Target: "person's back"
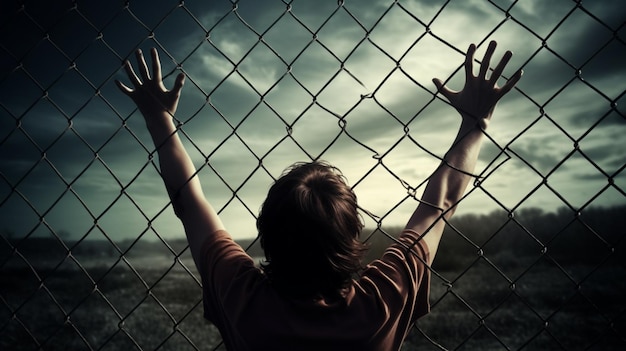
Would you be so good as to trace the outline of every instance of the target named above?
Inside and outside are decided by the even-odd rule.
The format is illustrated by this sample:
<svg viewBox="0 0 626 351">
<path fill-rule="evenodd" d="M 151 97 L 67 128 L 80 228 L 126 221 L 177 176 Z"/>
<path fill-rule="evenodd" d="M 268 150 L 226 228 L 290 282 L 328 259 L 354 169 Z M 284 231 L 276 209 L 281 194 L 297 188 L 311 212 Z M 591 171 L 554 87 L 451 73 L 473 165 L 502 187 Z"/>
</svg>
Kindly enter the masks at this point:
<svg viewBox="0 0 626 351">
<path fill-rule="evenodd" d="M 212 267 L 201 272 L 204 291 L 203 297 L 206 317 L 218 327 L 229 349 L 238 350 L 252 349 L 265 350 L 337 350 L 346 348 L 364 350 L 394 350 L 399 348 L 406 334 L 417 318 L 429 312 L 428 295 L 430 273 L 425 264 L 429 260 L 428 249 L 422 240 L 409 251 L 405 248 L 418 238 L 418 234 L 407 231 L 401 242 L 389 248 L 381 259 L 366 266 L 361 275 L 331 297 L 321 295 L 304 297 L 286 295 L 276 288 L 270 278 L 256 267 L 250 257 L 222 231 L 212 234 L 202 250 L 202 267 Z"/>
<path fill-rule="evenodd" d="M 451 217 L 469 182 L 477 160 L 484 133 L 498 100 L 514 86 L 521 76 L 520 70 L 500 89 L 496 83 L 512 54 L 507 51 L 488 79 L 486 75 L 496 43 L 491 41 L 477 76 L 471 72 L 476 46 L 470 45 L 465 61 L 466 81 L 464 88 L 458 92 L 451 91 L 438 80 L 434 80 L 435 86 L 461 115 L 462 123 L 456 138 L 440 165 L 430 178 L 416 209 L 398 240 L 386 250 L 382 258 L 361 269 L 363 246 L 357 239 L 361 228 L 355 196 L 334 167 L 317 162 L 299 164 L 276 181 L 270 192 L 258 219 L 259 236 L 266 255 L 266 262 L 258 269 L 247 253 L 233 241 L 220 219 L 203 194 L 196 171 L 177 134 L 172 117 L 176 111 L 185 75 L 179 75 L 172 91 L 165 90 L 161 77 L 160 64 L 156 50 L 152 50 L 153 69 L 151 75 L 141 52 L 137 52 L 141 81 L 127 61 L 125 67 L 134 89 L 117 82 L 121 90 L 133 99 L 143 115 L 158 152 L 162 176 L 176 213 L 183 223 L 192 255 L 202 278 L 205 317 L 218 327 L 228 349 L 236 350 L 329 350 L 340 349 L 377 350 L 398 350 L 416 319 L 428 312 L 429 271 L 447 220 Z M 329 176 L 311 183 L 303 169 L 316 169 Z"/>
</svg>

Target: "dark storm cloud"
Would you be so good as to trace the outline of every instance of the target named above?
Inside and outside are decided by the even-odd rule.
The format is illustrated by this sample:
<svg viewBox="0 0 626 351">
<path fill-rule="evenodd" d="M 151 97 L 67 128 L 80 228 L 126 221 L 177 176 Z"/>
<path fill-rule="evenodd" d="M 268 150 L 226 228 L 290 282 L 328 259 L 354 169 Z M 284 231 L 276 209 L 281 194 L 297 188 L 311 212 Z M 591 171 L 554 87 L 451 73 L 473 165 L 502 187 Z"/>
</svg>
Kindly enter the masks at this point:
<svg viewBox="0 0 626 351">
<path fill-rule="evenodd" d="M 557 7 L 564 4 L 557 2 L 545 2 L 537 1 L 533 2 L 535 8 L 533 17 L 539 20 L 552 15 L 563 22 L 558 22 L 547 28 L 551 31 L 544 33 L 538 33 L 542 39 L 547 39 L 547 48 L 541 48 L 540 41 L 533 44 L 540 53 L 539 57 L 550 57 L 550 60 L 536 61 L 544 63 L 540 70 L 532 64 L 526 71 L 525 80 L 531 79 L 536 83 L 534 89 L 545 89 L 550 90 L 559 87 L 551 85 L 557 81 L 545 76 L 546 72 L 555 77 L 560 76 L 574 78 L 579 70 L 582 78 L 602 88 L 602 81 L 625 73 L 626 67 L 623 63 L 626 52 L 623 44 L 624 40 L 623 27 L 626 20 L 626 9 L 619 1 L 607 0 L 608 1 L 586 3 L 579 9 L 573 4 L 560 11 L 553 11 L 553 6 Z M 563 84 L 569 81 L 561 79 L 559 83 Z M 615 97 L 615 93 L 606 93 Z"/>
<path fill-rule="evenodd" d="M 567 130 L 576 137 L 580 135 L 586 135 L 578 141 L 572 140 L 563 133 L 552 134 L 544 131 L 545 125 L 536 128 L 542 131 L 535 135 L 520 136 L 513 144 L 496 146 L 493 142 L 485 142 L 479 159 L 487 163 L 491 162 L 498 157 L 505 159 L 507 154 L 513 158 L 509 162 L 517 163 L 517 167 L 525 168 L 527 163 L 542 174 L 547 174 L 557 167 L 570 170 L 572 175 L 576 173 L 576 168 L 567 162 L 561 164 L 573 155 L 581 155 L 575 148 L 577 143 L 584 158 L 595 164 L 607 172 L 611 173 L 623 166 L 626 155 L 622 149 L 616 146 L 615 141 L 623 141 L 622 127 L 625 123 L 613 122 L 602 123 L 594 127 L 595 120 L 590 120 L 588 115 L 584 125 L 570 124 L 565 124 Z M 601 113 L 597 111 L 589 114 L 595 118 Z M 554 122 L 545 122 L 550 125 Z"/>
<path fill-rule="evenodd" d="M 14 185 L 17 181 L 34 203 L 38 194 L 53 189 L 41 199 L 42 207 L 65 189 L 63 183 L 42 158 L 42 151 L 68 183 L 85 170 L 74 186 L 90 205 L 99 210 L 119 195 L 122 187 L 131 183 L 127 190 L 150 205 L 167 201 L 158 175 L 147 161 L 152 144 L 138 113 L 126 120 L 134 109 L 132 102 L 112 84 L 113 77 L 129 83 L 121 67 L 123 58 L 134 60 L 133 49 L 158 46 L 165 73 L 176 72 L 175 60 L 188 76 L 177 117 L 191 121 L 183 127 L 200 149 L 191 155 L 199 164 L 224 141 L 209 162 L 235 189 L 259 163 L 238 138 L 261 156 L 288 134 L 283 118 L 288 125 L 315 101 L 333 113 L 314 106 L 294 125 L 292 137 L 316 157 L 341 130 L 336 115 L 342 116 L 357 102 L 359 107 L 346 115 L 345 131 L 378 154 L 386 151 L 404 136 L 403 126 L 370 99 L 360 100 L 360 95 L 377 90 L 376 98 L 404 123 L 432 97 L 432 75 L 444 78 L 461 65 L 463 56 L 427 35 L 401 62 L 402 68 L 431 92 L 422 90 L 406 79 L 392 79 L 379 86 L 387 73 L 395 67 L 395 62 L 365 40 L 344 64 L 353 76 L 341 70 L 341 63 L 371 28 L 370 39 L 397 60 L 424 30 L 397 5 L 387 1 L 362 2 L 346 0 L 342 7 L 335 1 L 240 1 L 184 2 L 186 11 L 175 2 L 129 1 L 127 11 L 117 2 L 79 2 L 76 12 L 57 2 L 40 2 L 46 6 L 25 6 L 26 12 L 10 17 L 16 10 L 0 11 L 5 26 L 1 25 L 0 124 L 0 160 L 3 175 Z M 517 60 L 539 52 L 527 65 L 519 88 L 567 130 L 577 137 L 610 110 L 610 99 L 616 99 L 623 90 L 625 48 L 623 42 L 624 7 L 617 1 L 584 2 L 579 10 L 575 1 L 516 1 L 510 14 L 545 38 L 572 8 L 575 12 L 547 39 L 548 48 L 541 48 L 541 41 L 529 32 L 519 38 L 508 22 L 494 34 L 504 47 L 513 49 Z M 465 50 L 470 41 L 481 41 L 506 15 L 486 2 L 451 1 L 431 28 L 437 36 Z M 542 173 L 552 169 L 574 146 L 551 125 L 547 131 L 517 139 L 510 147 Z M 440 156 L 449 145 L 458 121 L 446 118 L 455 114 L 447 104 L 437 101 L 409 126 L 411 136 Z M 622 119 L 613 112 L 580 142 L 582 152 L 610 174 L 623 166 L 624 154 L 606 140 L 620 138 Z M 538 108 L 521 94 L 509 94 L 492 132 L 504 146 L 525 123 L 512 114 L 539 116 Z M 360 179 L 373 153 L 344 135 L 326 155 L 334 160 L 345 158 L 352 178 Z M 262 162 L 276 176 L 293 160 L 307 158 L 289 138 Z M 419 176 L 408 168 L 419 149 L 405 141 L 384 159 L 396 172 Z M 442 1 L 403 1 L 399 3 L 426 23 L 433 19 Z M 271 177 L 260 170 L 242 190 L 256 208 Z M 219 181 L 204 183 L 222 206 L 232 194 Z M 501 152 L 494 144 L 486 142 L 480 160 L 488 164 Z M 378 193 L 360 187 L 360 198 L 374 207 L 381 204 Z M 580 65 L 583 79 L 595 89 L 574 83 L 552 100 L 553 96 L 575 76 Z M 35 147 L 21 131 L 12 131 L 18 122 L 39 147 Z M 514 156 L 511 169 L 527 166 Z M 608 28 L 583 12 L 583 8 L 607 24 Z M 205 166 L 200 176 L 215 180 Z M 260 93 L 279 116 L 262 104 Z M 495 1 L 506 9 L 512 1 Z M 330 86 L 322 88 L 335 74 L 339 73 Z M 35 169 L 22 181 L 23 175 L 36 164 Z M 380 16 L 391 6 L 390 12 L 378 23 Z M 216 110 L 207 105 L 207 92 Z M 94 149 L 107 167 L 95 159 Z M 581 174 L 565 174 L 565 181 Z M 38 28 L 25 13 L 42 25 Z M 248 114 L 248 120 L 233 131 Z M 165 81 L 170 87 L 174 74 Z M 60 133 L 64 136 L 50 146 Z"/>
<path fill-rule="evenodd" d="M 626 150 L 616 145 L 614 141 L 623 140 L 623 136 L 619 129 L 607 132 L 605 139 L 601 139 L 599 143 L 595 143 L 588 146 L 585 144 L 585 140 L 583 140 L 580 152 L 584 154 L 586 158 L 590 159 L 606 172 L 610 174 L 623 168 L 626 157 Z"/>
<path fill-rule="evenodd" d="M 573 112 L 570 118 L 572 124 L 578 127 L 590 127 L 597 124 L 602 128 L 608 128 L 607 131 L 612 127 L 619 126 L 623 126 L 626 122 L 625 114 L 621 112 L 617 105 L 614 111 L 611 106 L 611 102 L 598 97 L 599 104 L 585 104 L 580 110 Z"/>
<path fill-rule="evenodd" d="M 596 173 L 583 174 L 579 175 L 576 177 L 583 185 L 585 181 L 596 182 L 601 182 L 608 183 L 608 179 L 605 175 L 596 172 Z"/>
</svg>

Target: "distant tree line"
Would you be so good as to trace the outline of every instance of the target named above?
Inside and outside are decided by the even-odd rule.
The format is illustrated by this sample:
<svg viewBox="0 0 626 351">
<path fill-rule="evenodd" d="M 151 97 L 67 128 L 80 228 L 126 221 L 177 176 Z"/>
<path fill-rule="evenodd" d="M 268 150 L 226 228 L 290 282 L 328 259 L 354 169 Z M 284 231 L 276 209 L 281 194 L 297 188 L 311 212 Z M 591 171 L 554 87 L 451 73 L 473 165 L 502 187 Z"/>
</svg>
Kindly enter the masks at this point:
<svg viewBox="0 0 626 351">
<path fill-rule="evenodd" d="M 496 211 L 486 214 L 467 214 L 453 217 L 446 228 L 433 265 L 434 269 L 456 269 L 467 266 L 480 255 L 497 259 L 501 262 L 512 263 L 519 259 L 532 258 L 542 255 L 549 255 L 560 262 L 597 263 L 610 256 L 626 262 L 626 205 L 612 207 L 593 207 L 577 213 L 567 208 L 561 208 L 554 212 L 548 212 L 538 208 L 521 209 L 511 214 L 502 210 Z M 368 241 L 371 248 L 367 260 L 378 258 L 392 240 L 377 229 Z M 383 228 L 382 231 L 394 237 L 398 236 L 402 228 Z"/>
<path fill-rule="evenodd" d="M 591 207 L 578 214 L 567 208 L 561 208 L 554 212 L 548 212 L 538 208 L 520 209 L 511 214 L 500 209 L 487 214 L 468 214 L 455 216 L 446 227 L 434 264 L 434 269 L 455 269 L 468 264 L 480 254 L 505 261 L 547 254 L 561 261 L 596 262 L 610 256 L 620 257 L 625 261 L 626 231 L 626 205 L 612 207 Z M 122 253 L 129 255 L 154 255 L 189 254 L 184 236 L 173 240 L 167 240 L 167 245 L 160 240 L 126 239 L 115 244 L 105 240 L 85 240 L 77 244 L 67 232 L 58 237 L 30 237 L 24 240 L 5 230 L 0 237 L 0 259 L 5 260 L 17 250 L 29 257 L 42 256 L 67 256 L 65 247 L 72 248 L 72 254 L 85 257 L 118 256 Z M 402 227 L 383 227 L 379 229 L 365 229 L 361 237 L 370 246 L 365 262 L 379 258 L 385 250 L 401 232 Z M 257 240 L 249 239 L 237 241 L 257 260 L 261 260 L 264 254 Z"/>
</svg>

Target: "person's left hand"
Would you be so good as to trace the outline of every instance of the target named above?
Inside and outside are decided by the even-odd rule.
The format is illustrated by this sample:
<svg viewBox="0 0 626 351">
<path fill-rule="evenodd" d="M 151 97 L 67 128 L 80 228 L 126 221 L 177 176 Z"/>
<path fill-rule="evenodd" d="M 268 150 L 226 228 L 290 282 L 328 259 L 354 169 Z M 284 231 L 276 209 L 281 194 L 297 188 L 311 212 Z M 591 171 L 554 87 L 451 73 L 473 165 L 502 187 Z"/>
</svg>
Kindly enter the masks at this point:
<svg viewBox="0 0 626 351">
<path fill-rule="evenodd" d="M 172 117 L 176 111 L 185 78 L 185 74 L 181 73 L 177 76 L 174 86 L 172 90 L 167 90 L 164 85 L 162 79 L 161 67 L 157 50 L 153 47 L 151 51 L 152 61 L 152 76 L 150 76 L 147 65 L 141 50 L 137 50 L 136 54 L 141 81 L 137 76 L 128 60 L 123 64 L 125 69 L 134 89 L 129 88 L 118 80 L 115 81 L 121 91 L 127 95 L 133 100 L 148 123 L 165 116 Z"/>
<path fill-rule="evenodd" d="M 512 56 L 512 51 L 506 51 L 502 58 L 493 70 L 490 76 L 487 77 L 491 59 L 497 45 L 495 41 L 491 41 L 487 49 L 484 57 L 481 63 L 478 76 L 473 74 L 473 63 L 476 46 L 475 44 L 471 44 L 467 52 L 464 66 L 466 79 L 463 89 L 459 91 L 454 91 L 445 86 L 441 80 L 437 79 L 432 79 L 439 92 L 447 98 L 452 106 L 459 112 L 465 121 L 472 121 L 478 124 L 482 129 L 486 128 L 498 101 L 514 87 L 521 77 L 523 72 L 520 68 L 502 87 L 498 87 L 497 82 L 507 64 Z"/>
</svg>

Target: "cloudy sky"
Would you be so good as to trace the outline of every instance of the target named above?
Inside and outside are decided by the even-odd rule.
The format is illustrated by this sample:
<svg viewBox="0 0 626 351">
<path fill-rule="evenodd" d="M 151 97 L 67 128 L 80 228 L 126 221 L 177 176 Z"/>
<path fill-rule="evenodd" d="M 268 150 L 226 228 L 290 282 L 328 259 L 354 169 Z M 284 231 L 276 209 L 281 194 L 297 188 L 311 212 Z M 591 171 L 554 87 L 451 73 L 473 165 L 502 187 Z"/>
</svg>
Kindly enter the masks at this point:
<svg viewBox="0 0 626 351">
<path fill-rule="evenodd" d="M 3 1 L 0 16 L 0 228 L 5 236 L 50 235 L 50 231 L 73 238 L 111 239 L 181 237 L 182 227 L 174 216 L 155 165 L 149 160 L 153 147 L 141 117 L 129 99 L 115 88 L 115 78 L 127 82 L 121 63 L 138 48 L 159 47 L 167 87 L 181 68 L 188 76 L 176 118 L 183 122 L 182 137 L 199 169 L 206 195 L 219 211 L 235 238 L 255 237 L 254 218 L 271 183 L 291 162 L 322 158 L 341 168 L 358 195 L 361 206 L 387 225 L 403 225 L 417 204 L 408 193 L 422 194 L 424 181 L 439 163 L 431 154 L 443 156 L 453 139 L 460 120 L 451 108 L 434 93 L 433 77 L 450 78 L 449 86 L 457 90 L 463 82 L 459 69 L 469 43 L 479 43 L 478 60 L 491 39 L 499 41 L 496 57 L 508 49 L 515 53 L 503 76 L 508 77 L 521 67 L 526 71 L 516 90 L 502 99 L 490 128 L 477 171 L 486 178 L 462 202 L 459 213 L 541 207 L 549 212 L 561 207 L 609 206 L 626 203 L 626 98 L 626 8 L 620 0 L 589 1 L 578 7 L 575 1 L 508 0 L 344 1 L 269 0 L 209 1 L 134 1 L 78 1 L 77 5 L 40 0 L 20 6 Z M 364 213 L 366 226 L 376 226 L 373 219 Z"/>
</svg>

